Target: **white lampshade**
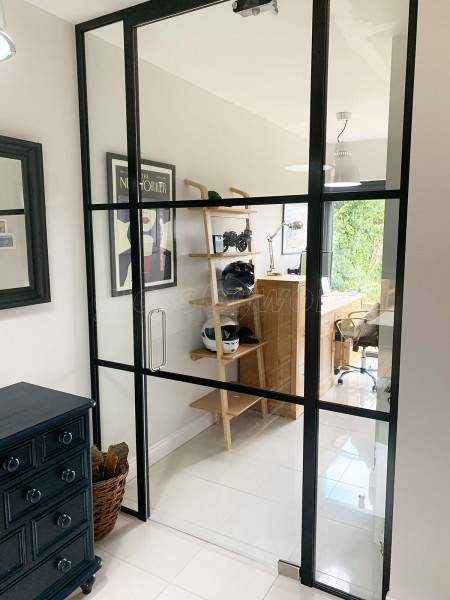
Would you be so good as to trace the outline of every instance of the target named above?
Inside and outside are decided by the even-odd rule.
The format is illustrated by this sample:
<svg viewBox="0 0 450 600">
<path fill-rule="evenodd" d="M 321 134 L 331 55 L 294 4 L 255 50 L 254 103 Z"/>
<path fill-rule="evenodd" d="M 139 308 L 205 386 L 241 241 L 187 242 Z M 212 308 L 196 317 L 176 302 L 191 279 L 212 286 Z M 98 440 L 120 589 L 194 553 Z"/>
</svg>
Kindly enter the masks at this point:
<svg viewBox="0 0 450 600">
<path fill-rule="evenodd" d="M 331 180 L 324 185 L 327 187 L 351 187 L 361 185 L 359 169 L 355 162 L 353 160 L 349 145 L 347 142 L 337 142 L 335 146 L 334 159 L 334 170 L 331 177 Z"/>
<path fill-rule="evenodd" d="M 5 20 L 4 16 L 3 7 L 0 0 L 0 61 L 5 60 L 15 55 L 16 51 L 15 43 L 9 34 L 5 30 Z"/>
</svg>

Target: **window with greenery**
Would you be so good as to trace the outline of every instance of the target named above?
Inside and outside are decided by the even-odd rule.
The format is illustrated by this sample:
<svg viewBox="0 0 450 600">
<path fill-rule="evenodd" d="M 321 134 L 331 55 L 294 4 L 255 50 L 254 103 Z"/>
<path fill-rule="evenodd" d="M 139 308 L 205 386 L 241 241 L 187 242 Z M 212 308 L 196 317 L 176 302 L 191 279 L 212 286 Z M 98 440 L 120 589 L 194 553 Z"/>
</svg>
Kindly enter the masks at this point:
<svg viewBox="0 0 450 600">
<path fill-rule="evenodd" d="M 375 302 L 380 300 L 381 288 L 381 275 L 383 252 L 383 242 L 385 207 L 385 200 L 362 200 L 358 201 L 333 202 L 333 252 L 332 285 L 334 289 L 340 290 L 357 289 L 364 293 L 367 302 Z"/>
</svg>

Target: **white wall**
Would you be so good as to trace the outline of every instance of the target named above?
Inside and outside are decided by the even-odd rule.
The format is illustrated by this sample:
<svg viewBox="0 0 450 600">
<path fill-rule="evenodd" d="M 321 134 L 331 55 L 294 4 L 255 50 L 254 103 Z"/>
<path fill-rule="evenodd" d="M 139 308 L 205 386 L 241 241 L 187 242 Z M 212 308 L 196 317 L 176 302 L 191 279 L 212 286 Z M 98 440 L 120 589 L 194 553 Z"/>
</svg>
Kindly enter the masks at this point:
<svg viewBox="0 0 450 600">
<path fill-rule="evenodd" d="M 4 5 L 8 29 L 17 44 L 17 55 L 12 59 L 0 64 L 1 97 L 0 102 L 0 134 L 41 143 L 43 147 L 48 243 L 52 303 L 0 311 L 0 386 L 8 385 L 22 380 L 74 393 L 90 395 L 89 375 L 86 300 L 79 135 L 74 34 L 73 26 L 21 0 L 5 0 Z"/>
<path fill-rule="evenodd" d="M 450 496 L 449 458 L 450 422 L 449 380 L 450 348 L 449 273 L 450 239 L 449 233 L 450 211 L 448 172 L 448 141 L 450 137 L 448 110 L 450 103 L 450 78 L 445 62 L 450 55 L 450 38 L 448 34 L 450 19 L 450 5 L 447 0 L 420 0 L 419 5 L 419 20 L 414 108 L 406 267 L 396 473 L 391 587 L 390 598 L 397 600 L 448 600 L 450 596 L 450 520 L 449 516 Z"/>
</svg>

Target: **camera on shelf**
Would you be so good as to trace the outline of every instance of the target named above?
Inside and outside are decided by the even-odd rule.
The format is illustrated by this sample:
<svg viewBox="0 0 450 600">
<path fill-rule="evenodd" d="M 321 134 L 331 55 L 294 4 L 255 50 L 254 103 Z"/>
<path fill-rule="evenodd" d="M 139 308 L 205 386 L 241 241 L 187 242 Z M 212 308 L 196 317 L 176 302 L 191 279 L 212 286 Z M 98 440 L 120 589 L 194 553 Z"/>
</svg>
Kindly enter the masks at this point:
<svg viewBox="0 0 450 600">
<path fill-rule="evenodd" d="M 244 17 L 251 16 L 258 16 L 262 12 L 270 11 L 272 14 L 277 15 L 278 13 L 277 0 L 235 0 L 232 4 L 233 12 L 240 15 Z"/>
</svg>

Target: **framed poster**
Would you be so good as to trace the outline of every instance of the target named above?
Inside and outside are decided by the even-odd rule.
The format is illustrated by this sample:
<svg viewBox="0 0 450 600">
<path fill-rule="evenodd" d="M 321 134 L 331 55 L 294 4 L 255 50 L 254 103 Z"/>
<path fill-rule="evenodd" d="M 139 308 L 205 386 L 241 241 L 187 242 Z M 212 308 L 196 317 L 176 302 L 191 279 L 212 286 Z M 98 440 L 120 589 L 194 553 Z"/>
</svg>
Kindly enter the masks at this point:
<svg viewBox="0 0 450 600">
<path fill-rule="evenodd" d="M 12 233 L 3 233 L 1 234 L 0 235 L 0 250 L 15 249 L 15 241 L 14 234 Z"/>
<path fill-rule="evenodd" d="M 287 223 L 291 223 L 294 221 L 301 221 L 303 224 L 303 228 L 298 230 L 290 229 L 287 226 L 282 228 L 282 255 L 299 254 L 304 250 L 305 250 L 307 242 L 307 227 L 308 207 L 306 203 L 301 204 L 287 204 L 283 205 L 283 220 Z"/>
<path fill-rule="evenodd" d="M 144 208 L 142 212 L 141 240 L 143 252 L 145 291 L 176 286 L 175 208 Z M 111 289 L 112 297 L 132 293 L 131 268 L 130 220 L 128 208 L 110 211 Z M 141 202 L 164 201 L 175 201 L 175 166 L 147 160 L 141 160 Z M 108 183 L 109 202 L 114 203 L 125 203 L 129 202 L 128 189 L 128 164 L 126 156 L 107 153 Z"/>
</svg>

